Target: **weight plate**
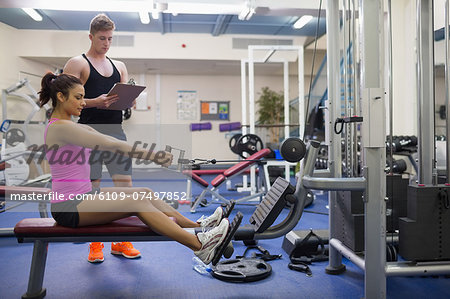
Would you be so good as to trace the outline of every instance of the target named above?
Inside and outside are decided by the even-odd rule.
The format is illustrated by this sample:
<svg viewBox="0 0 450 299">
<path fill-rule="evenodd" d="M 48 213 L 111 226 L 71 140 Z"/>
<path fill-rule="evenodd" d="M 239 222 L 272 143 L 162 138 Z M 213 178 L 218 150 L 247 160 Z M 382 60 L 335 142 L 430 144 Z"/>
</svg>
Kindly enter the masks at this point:
<svg viewBox="0 0 450 299">
<path fill-rule="evenodd" d="M 237 143 L 239 154 L 242 158 L 246 158 L 251 155 L 257 152 L 263 148 L 263 143 L 262 141 L 257 135 L 253 134 L 247 134 L 240 137 Z M 245 156 L 244 154 L 245 153 L 249 156 Z"/>
<path fill-rule="evenodd" d="M 307 194 L 307 196 L 304 207 L 306 207 L 310 206 L 313 202 L 315 197 L 314 193 L 313 193 L 310 191 L 308 191 Z"/>
<path fill-rule="evenodd" d="M 6 134 L 6 143 L 11 146 L 15 146 L 19 144 L 20 143 L 25 142 L 25 135 L 23 131 L 17 128 L 13 128 L 9 130 L 8 130 Z"/>
<path fill-rule="evenodd" d="M 261 280 L 269 276 L 272 271 L 272 267 L 267 263 L 261 259 L 251 258 L 245 258 L 241 259 L 234 259 L 222 261 L 212 268 L 212 275 L 216 278 L 220 280 L 231 282 L 249 282 Z"/>
<path fill-rule="evenodd" d="M 234 135 L 230 138 L 229 142 L 229 146 L 232 152 L 239 155 L 241 153 L 238 150 L 237 143 L 239 139 L 239 138 L 243 135 L 239 133 Z"/>
<path fill-rule="evenodd" d="M 390 245 L 386 245 L 386 261 L 388 262 L 392 262 L 393 260 L 392 251 Z"/>
<path fill-rule="evenodd" d="M 173 200 L 165 199 L 164 200 L 167 204 L 171 206 L 175 209 L 178 209 L 179 205 L 179 202 L 177 200 Z"/>
<path fill-rule="evenodd" d="M 232 256 L 234 252 L 234 248 L 232 243 L 231 241 L 225 249 L 223 253 L 223 256 L 227 259 L 228 259 Z"/>
<path fill-rule="evenodd" d="M 306 152 L 306 147 L 304 143 L 301 139 L 297 138 L 291 138 L 293 137 L 285 139 L 281 144 L 280 147 L 280 153 L 283 158 L 284 159 L 289 162 L 297 162 L 301 160 L 305 156 Z"/>
</svg>

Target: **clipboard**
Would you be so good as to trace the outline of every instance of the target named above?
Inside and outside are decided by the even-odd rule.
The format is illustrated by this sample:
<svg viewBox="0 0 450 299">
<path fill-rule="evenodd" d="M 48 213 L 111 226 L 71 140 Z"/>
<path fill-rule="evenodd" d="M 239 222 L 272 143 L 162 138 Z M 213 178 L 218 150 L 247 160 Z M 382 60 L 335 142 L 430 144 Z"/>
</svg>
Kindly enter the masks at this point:
<svg viewBox="0 0 450 299">
<path fill-rule="evenodd" d="M 124 110 L 133 106 L 133 102 L 146 87 L 145 86 L 135 85 L 123 83 L 116 83 L 111 89 L 108 93 L 108 95 L 113 95 L 117 94 L 119 96 L 119 100 L 111 105 L 105 109 L 112 110 Z"/>
</svg>

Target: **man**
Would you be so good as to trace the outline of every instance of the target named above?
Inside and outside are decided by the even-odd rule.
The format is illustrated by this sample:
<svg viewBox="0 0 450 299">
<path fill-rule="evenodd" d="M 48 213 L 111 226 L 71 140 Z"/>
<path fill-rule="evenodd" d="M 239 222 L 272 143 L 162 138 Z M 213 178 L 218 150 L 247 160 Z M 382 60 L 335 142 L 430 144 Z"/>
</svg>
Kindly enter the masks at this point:
<svg viewBox="0 0 450 299">
<path fill-rule="evenodd" d="M 118 100 L 118 95 L 107 96 L 108 91 L 118 82 L 126 83 L 128 79 L 127 68 L 123 62 L 109 59 L 106 55 L 111 45 L 113 33 L 115 27 L 114 22 L 104 14 L 99 14 L 93 18 L 90 24 L 90 30 L 89 37 L 91 45 L 87 53 L 71 58 L 65 65 L 63 72 L 79 77 L 85 87 L 85 99 L 86 105 L 79 118 L 79 123 L 90 125 L 100 132 L 122 140 L 127 140 L 122 127 L 122 110 L 107 110 L 109 106 Z M 99 188 L 102 175 L 102 168 L 103 162 L 106 166 L 116 187 L 132 187 L 131 172 L 131 161 L 119 155 L 115 160 L 111 162 L 111 155 L 103 155 L 99 152 L 93 152 L 91 158 L 91 179 L 93 190 Z M 112 242 L 111 247 L 111 254 L 120 254 L 128 258 L 135 258 L 140 257 L 140 252 L 134 248 L 130 242 Z M 90 243 L 89 262 L 102 262 L 104 258 L 102 250 L 104 245 L 99 242 Z"/>
</svg>

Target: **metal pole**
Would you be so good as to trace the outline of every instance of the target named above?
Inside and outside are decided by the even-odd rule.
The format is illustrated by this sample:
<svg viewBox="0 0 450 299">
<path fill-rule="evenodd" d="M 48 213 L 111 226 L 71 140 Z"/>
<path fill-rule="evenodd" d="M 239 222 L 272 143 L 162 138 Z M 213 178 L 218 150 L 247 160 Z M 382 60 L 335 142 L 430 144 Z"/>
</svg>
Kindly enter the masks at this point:
<svg viewBox="0 0 450 299">
<path fill-rule="evenodd" d="M 387 5 L 388 5 L 387 9 L 388 15 L 387 22 L 388 20 L 388 36 L 387 40 L 388 46 L 388 78 L 389 84 L 388 88 L 389 100 L 389 143 L 390 171 L 390 175 L 393 176 L 393 145 L 392 147 L 393 141 L 393 93 L 393 75 L 392 52 L 392 25 L 391 0 L 388 0 Z"/>
<path fill-rule="evenodd" d="M 384 21 L 383 0 L 360 0 L 361 40 L 361 72 L 362 104 L 364 121 L 363 126 L 363 137 L 365 166 L 364 174 L 367 179 L 367 188 L 364 194 L 365 272 L 365 298 L 386 298 L 386 276 L 385 272 L 386 256 L 386 217 L 385 208 L 386 180 L 384 171 L 386 158 L 386 148 L 385 144 L 386 132 L 386 125 L 385 96 L 383 83 L 384 73 L 384 31 L 383 27 Z"/>
<path fill-rule="evenodd" d="M 330 176 L 337 178 L 342 177 L 342 173 L 341 140 L 340 136 L 334 134 L 334 122 L 336 118 L 341 117 L 341 84 L 339 44 L 339 1 L 327 1 L 326 8 L 327 54 L 327 75 L 328 97 L 326 104 L 327 127 L 326 131 L 329 137 L 328 145 L 329 149 L 328 152 Z M 342 264 L 342 256 L 334 247 L 329 247 L 329 263 L 326 269 L 327 273 L 337 274 L 345 271 L 345 265 Z M 337 192 L 331 191 L 329 194 L 329 224 L 334 223 L 336 202 L 337 200 Z M 336 232 L 334 227 L 330 224 L 329 229 L 330 239 L 335 238 Z"/>
<path fill-rule="evenodd" d="M 254 116 L 255 108 L 255 99 L 254 72 L 254 51 L 250 46 L 248 52 L 249 56 L 249 60 L 248 64 L 249 70 L 249 95 L 248 93 L 249 99 L 249 126 L 250 124 L 249 133 L 251 134 L 255 134 L 255 114 Z"/>
<path fill-rule="evenodd" d="M 386 267 L 386 272 L 387 276 L 423 276 L 440 275 L 444 275 L 450 273 L 450 264 L 446 261 L 438 261 L 434 262 L 406 262 L 388 263 Z"/>
<path fill-rule="evenodd" d="M 357 70 L 356 66 L 357 54 L 356 47 L 357 43 L 356 38 L 356 5 L 355 0 L 352 0 L 352 34 L 351 38 L 352 42 L 352 75 L 353 81 L 352 79 L 353 101 L 353 111 L 352 115 L 356 115 L 360 116 L 361 115 L 359 107 L 359 94 L 357 91 L 357 75 L 356 77 Z M 357 153 L 358 153 L 358 125 L 355 123 L 352 124 L 353 130 L 353 144 L 352 142 L 354 156 L 353 157 L 353 173 L 358 174 L 360 163 Z"/>
<path fill-rule="evenodd" d="M 249 128 L 250 134 L 255 134 L 255 86 L 254 81 L 255 77 L 254 70 L 254 51 L 250 46 L 248 50 L 249 54 L 249 123 L 250 127 Z M 255 173 L 255 167 L 252 167 L 250 173 L 250 188 L 251 196 L 255 193 L 256 180 Z"/>
<path fill-rule="evenodd" d="M 450 147 L 449 134 L 450 130 L 449 109 L 450 92 L 449 83 L 449 9 L 450 11 L 449 4 L 449 0 L 446 0 L 445 7 L 445 27 L 444 31 L 445 37 L 445 71 L 444 69 L 445 75 L 445 92 L 446 114 L 446 163 L 447 183 L 450 183 Z"/>
<path fill-rule="evenodd" d="M 343 77 L 344 85 L 343 87 L 345 112 L 344 113 L 345 116 L 350 116 L 351 114 L 349 108 L 350 107 L 348 91 L 348 78 L 347 74 L 348 68 L 348 58 L 347 54 L 349 49 L 347 46 L 347 10 L 347 0 L 343 0 L 342 20 L 343 52 Z M 344 140 L 346 172 L 347 177 L 352 177 L 351 156 L 350 141 L 351 135 L 351 131 L 350 126 L 346 126 L 344 132 Z"/>
<path fill-rule="evenodd" d="M 158 145 L 162 144 L 161 143 L 161 75 L 156 73 L 155 78 L 155 107 L 156 105 L 155 113 L 156 133 L 156 140 Z"/>
<path fill-rule="evenodd" d="M 340 240 L 336 239 L 331 239 L 329 242 L 330 246 L 331 246 L 337 250 L 348 259 L 348 260 L 352 262 L 361 269 L 365 271 L 365 263 L 364 259 L 356 254 L 350 249 L 343 244 Z"/>
<path fill-rule="evenodd" d="M 304 91 L 304 51 L 303 47 L 299 47 L 298 50 L 298 88 L 299 122 L 299 137 L 302 141 L 304 139 L 305 123 L 305 114 Z"/>
<path fill-rule="evenodd" d="M 434 119 L 435 115 L 434 110 L 434 50 L 433 15 L 433 0 L 419 0 L 417 4 L 417 49 L 418 61 L 417 65 L 418 93 L 418 115 L 419 119 L 418 138 L 418 148 L 419 164 L 418 183 L 430 185 L 434 183 L 435 174 L 435 148 Z"/>
<path fill-rule="evenodd" d="M 283 65 L 284 83 L 284 125 L 285 123 L 284 132 L 284 137 L 285 139 L 290 137 L 290 126 L 289 128 L 290 120 L 290 116 L 289 112 L 290 108 L 289 101 L 290 101 L 289 96 L 289 63 L 288 61 L 284 61 Z M 290 167 L 287 163 L 284 168 L 285 168 L 285 177 L 288 182 L 290 179 Z"/>
<path fill-rule="evenodd" d="M 242 121 L 242 135 L 246 135 L 247 133 L 247 82 L 246 65 L 246 61 L 242 59 L 241 62 L 241 94 L 242 114 L 241 113 Z"/>
<path fill-rule="evenodd" d="M 288 61 L 283 62 L 284 86 L 284 123 L 285 125 L 284 130 L 284 134 L 285 138 L 289 138 L 289 129 L 290 129 L 288 125 L 290 124 L 289 105 L 289 65 Z"/>
</svg>

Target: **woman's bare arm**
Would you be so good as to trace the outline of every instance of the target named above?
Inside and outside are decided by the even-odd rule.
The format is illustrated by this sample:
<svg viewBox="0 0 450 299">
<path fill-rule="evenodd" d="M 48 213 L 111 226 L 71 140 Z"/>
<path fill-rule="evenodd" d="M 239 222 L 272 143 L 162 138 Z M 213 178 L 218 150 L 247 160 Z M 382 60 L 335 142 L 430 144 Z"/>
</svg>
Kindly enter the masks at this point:
<svg viewBox="0 0 450 299">
<path fill-rule="evenodd" d="M 117 152 L 133 158 L 143 159 L 152 161 L 163 166 L 169 166 L 172 161 L 172 154 L 164 151 L 157 152 L 140 147 L 131 145 L 126 142 L 107 135 L 102 134 L 90 127 L 74 123 L 68 120 L 59 120 L 49 127 L 47 135 L 47 145 L 50 146 L 55 145 L 62 146 L 67 144 L 71 144 L 83 147 L 104 151 Z"/>
</svg>

